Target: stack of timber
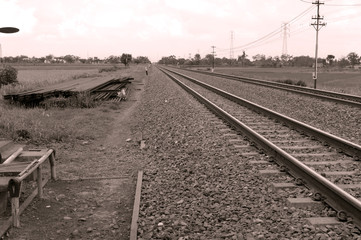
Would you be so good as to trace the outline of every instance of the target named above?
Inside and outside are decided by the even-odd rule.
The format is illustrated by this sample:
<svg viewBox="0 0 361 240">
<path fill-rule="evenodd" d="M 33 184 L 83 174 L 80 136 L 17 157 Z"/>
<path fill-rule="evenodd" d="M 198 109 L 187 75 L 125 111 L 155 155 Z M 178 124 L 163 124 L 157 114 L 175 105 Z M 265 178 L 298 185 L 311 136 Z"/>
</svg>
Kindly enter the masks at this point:
<svg viewBox="0 0 361 240">
<path fill-rule="evenodd" d="M 117 93 L 135 78 L 129 77 L 118 77 L 100 76 L 102 77 L 81 78 L 70 81 L 62 82 L 57 84 L 46 86 L 46 87 L 29 91 L 13 94 L 4 95 L 4 99 L 9 101 L 13 103 L 18 103 L 29 106 L 35 106 L 44 100 L 53 97 L 66 97 L 75 96 L 80 93 L 85 93 L 90 94 L 90 96 L 97 100 L 106 100 L 117 97 Z"/>
</svg>

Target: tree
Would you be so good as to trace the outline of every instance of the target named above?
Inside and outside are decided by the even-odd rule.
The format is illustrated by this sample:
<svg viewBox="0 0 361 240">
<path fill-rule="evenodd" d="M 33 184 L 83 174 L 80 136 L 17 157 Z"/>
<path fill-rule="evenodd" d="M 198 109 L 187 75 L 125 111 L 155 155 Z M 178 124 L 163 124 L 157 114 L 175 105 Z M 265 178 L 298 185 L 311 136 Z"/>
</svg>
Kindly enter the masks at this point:
<svg viewBox="0 0 361 240">
<path fill-rule="evenodd" d="M 284 65 L 290 65 L 292 63 L 293 57 L 293 56 L 286 54 L 282 54 L 280 58 L 281 63 Z"/>
<path fill-rule="evenodd" d="M 125 66 L 129 65 L 132 60 L 132 55 L 130 54 L 123 53 L 121 57 L 120 58 L 121 64 L 122 62 Z"/>
<path fill-rule="evenodd" d="M 358 64 L 360 64 L 360 58 L 357 53 L 353 52 L 352 52 L 348 54 L 347 57 L 347 58 L 352 66 L 354 66 Z"/>
<path fill-rule="evenodd" d="M 334 61 L 335 57 L 334 55 L 327 55 L 326 60 L 327 63 L 331 66 L 332 66 Z"/>
<path fill-rule="evenodd" d="M 4 69 L 0 70 L 0 87 L 3 85 L 13 84 L 14 83 L 18 83 L 17 78 L 17 73 L 18 73 L 17 69 L 14 68 L 8 65 L 5 65 Z"/>
<path fill-rule="evenodd" d="M 110 55 L 112 56 L 110 56 L 105 60 L 108 62 L 112 64 L 116 64 L 119 63 L 120 60 L 118 56 Z"/>
<path fill-rule="evenodd" d="M 308 56 L 298 56 L 293 58 L 293 64 L 294 66 L 303 67 L 312 67 L 314 63 L 314 58 L 312 58 Z"/>
<path fill-rule="evenodd" d="M 76 59 L 75 56 L 71 55 L 66 55 L 62 58 L 67 62 L 65 63 L 74 63 Z"/>
<path fill-rule="evenodd" d="M 194 63 L 195 65 L 199 65 L 200 63 L 201 58 L 200 54 L 196 53 L 198 54 L 195 54 L 194 59 Z"/>
<path fill-rule="evenodd" d="M 245 61 L 247 57 L 246 53 L 245 52 L 244 50 L 243 53 L 241 56 L 238 56 L 238 62 L 242 62 L 241 63 L 242 68 L 245 64 Z"/>
<path fill-rule="evenodd" d="M 149 61 L 148 57 L 144 56 L 140 56 L 136 57 L 133 61 L 134 61 L 134 63 L 138 64 L 142 63 L 142 64 L 146 63 L 150 63 L 150 59 Z"/>
<path fill-rule="evenodd" d="M 45 55 L 45 59 L 50 62 L 54 59 L 54 55 L 50 54 L 46 56 Z"/>
<path fill-rule="evenodd" d="M 347 66 L 351 64 L 350 63 L 349 60 L 345 57 L 342 58 L 337 61 L 337 65 L 342 68 Z"/>
</svg>

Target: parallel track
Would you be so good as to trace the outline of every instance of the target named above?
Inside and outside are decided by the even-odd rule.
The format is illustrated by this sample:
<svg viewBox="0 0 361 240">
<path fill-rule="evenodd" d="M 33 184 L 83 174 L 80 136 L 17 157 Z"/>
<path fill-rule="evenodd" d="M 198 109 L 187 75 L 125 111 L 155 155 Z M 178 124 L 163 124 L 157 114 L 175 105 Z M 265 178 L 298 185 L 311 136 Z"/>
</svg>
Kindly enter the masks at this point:
<svg viewBox="0 0 361 240">
<path fill-rule="evenodd" d="M 229 79 L 257 85 L 261 86 L 274 88 L 276 89 L 283 90 L 312 97 L 323 99 L 329 101 L 345 104 L 350 106 L 359 107 L 361 108 L 361 96 L 339 93 L 331 91 L 321 90 L 298 86 L 280 83 L 264 80 L 253 78 L 239 76 L 231 75 L 220 73 L 215 72 L 201 71 L 189 69 L 181 69 L 184 70 L 189 71 L 197 73 Z"/>
<path fill-rule="evenodd" d="M 180 80 L 171 74 L 169 70 L 160 69 L 167 75 L 233 128 L 244 136 L 259 149 L 271 157 L 281 166 L 297 179 L 315 192 L 325 202 L 337 211 L 340 219 L 346 219 L 346 216 L 351 217 L 356 225 L 361 229 L 361 202 L 355 198 L 361 196 L 360 185 L 361 180 L 357 175 L 353 177 L 354 172 L 350 170 L 359 167 L 359 163 L 353 160 L 359 160 L 361 153 L 361 146 L 322 131 L 290 118 L 277 113 L 238 97 L 179 73 L 173 72 L 182 78 L 188 80 Z M 348 179 L 352 179 L 352 184 L 337 185 L 331 181 L 340 182 L 341 177 L 335 178 L 334 175 L 339 176 L 346 175 Z M 331 166 L 337 166 L 345 171 L 338 174 L 327 170 Z M 222 104 L 222 109 L 203 96 L 205 94 L 218 104 Z M 192 81 L 187 85 L 182 81 Z M 223 108 L 227 108 L 227 113 Z M 317 167 L 317 171 L 312 169 Z M 353 196 L 347 192 L 352 192 Z M 200 89 L 205 87 L 207 90 Z M 216 93 L 210 93 L 209 90 Z M 245 106 L 241 108 L 240 105 Z"/>
</svg>

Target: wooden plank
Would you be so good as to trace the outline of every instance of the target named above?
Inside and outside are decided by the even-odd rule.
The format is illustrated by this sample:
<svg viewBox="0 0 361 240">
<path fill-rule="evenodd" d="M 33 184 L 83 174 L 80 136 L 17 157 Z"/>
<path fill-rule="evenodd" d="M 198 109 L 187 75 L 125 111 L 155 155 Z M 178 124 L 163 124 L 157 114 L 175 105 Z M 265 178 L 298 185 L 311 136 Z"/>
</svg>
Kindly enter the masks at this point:
<svg viewBox="0 0 361 240">
<path fill-rule="evenodd" d="M 7 165 L 0 164 L 0 173 L 19 173 L 23 171 L 28 165 L 31 162 L 14 162 L 16 163 L 5 164 Z"/>
<path fill-rule="evenodd" d="M 5 160 L 2 164 L 9 164 L 13 161 L 20 155 L 23 150 L 23 147 L 21 147 L 19 148 Z"/>
<path fill-rule="evenodd" d="M 130 236 L 130 240 L 137 240 L 137 235 L 138 221 L 140 205 L 141 191 L 142 181 L 143 171 L 139 171 L 138 173 L 138 177 L 137 181 L 135 197 L 133 208 L 133 212 L 132 219 Z"/>
</svg>

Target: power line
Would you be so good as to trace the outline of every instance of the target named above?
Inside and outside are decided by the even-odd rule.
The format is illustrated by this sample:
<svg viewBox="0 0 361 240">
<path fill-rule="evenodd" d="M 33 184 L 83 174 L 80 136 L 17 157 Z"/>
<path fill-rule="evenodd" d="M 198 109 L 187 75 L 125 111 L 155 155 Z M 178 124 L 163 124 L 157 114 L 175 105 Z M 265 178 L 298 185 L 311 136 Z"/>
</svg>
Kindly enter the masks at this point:
<svg viewBox="0 0 361 240">
<path fill-rule="evenodd" d="M 280 34 L 282 32 L 283 26 L 282 26 L 256 40 L 240 46 L 234 47 L 234 50 L 241 49 L 246 49 L 255 44 L 258 44 L 267 40 L 275 36 Z M 313 9 L 315 8 L 315 6 L 311 6 L 305 10 L 289 21 L 287 22 L 290 24 L 295 22 L 304 16 Z M 220 49 L 219 52 L 225 51 L 229 51 L 229 49 Z"/>
</svg>

